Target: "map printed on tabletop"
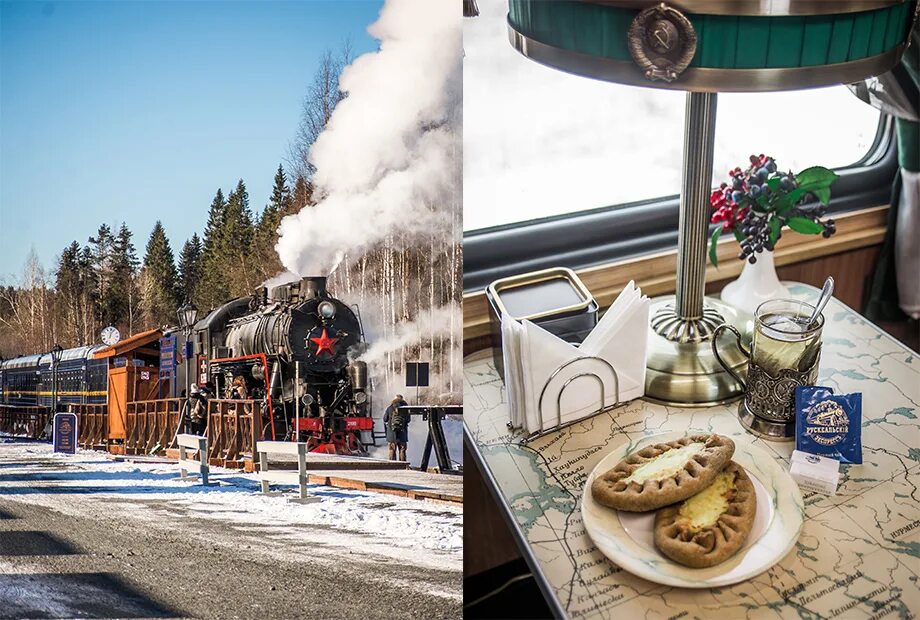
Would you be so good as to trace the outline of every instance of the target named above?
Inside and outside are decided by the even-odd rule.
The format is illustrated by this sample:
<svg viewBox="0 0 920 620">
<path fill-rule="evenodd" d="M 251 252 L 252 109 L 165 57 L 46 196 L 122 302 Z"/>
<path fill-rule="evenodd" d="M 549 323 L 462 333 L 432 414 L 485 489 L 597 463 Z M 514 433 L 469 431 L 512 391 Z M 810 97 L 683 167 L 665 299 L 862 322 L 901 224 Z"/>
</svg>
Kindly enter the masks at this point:
<svg viewBox="0 0 920 620">
<path fill-rule="evenodd" d="M 803 491 L 806 510 L 804 528 L 794 549 L 771 569 L 741 584 L 715 589 L 691 590 L 662 586 L 631 575 L 609 561 L 595 547 L 583 526 L 580 505 L 584 480 L 603 456 L 627 440 L 669 431 L 715 432 L 762 447 L 787 469 L 794 443 L 766 442 L 745 432 L 736 418 L 737 403 L 707 408 L 681 408 L 636 400 L 524 445 L 507 429 L 508 411 L 503 385 L 488 355 L 476 354 L 465 363 L 465 422 L 469 435 L 498 486 L 560 607 L 574 618 L 913 618 L 920 614 L 920 358 L 848 307 L 834 300 L 827 306 L 819 384 L 832 387 L 838 393 L 863 392 L 863 465 L 842 466 L 841 483 L 834 498 Z M 815 298 L 817 290 L 809 286 L 792 284 L 789 289 L 796 298 Z"/>
</svg>

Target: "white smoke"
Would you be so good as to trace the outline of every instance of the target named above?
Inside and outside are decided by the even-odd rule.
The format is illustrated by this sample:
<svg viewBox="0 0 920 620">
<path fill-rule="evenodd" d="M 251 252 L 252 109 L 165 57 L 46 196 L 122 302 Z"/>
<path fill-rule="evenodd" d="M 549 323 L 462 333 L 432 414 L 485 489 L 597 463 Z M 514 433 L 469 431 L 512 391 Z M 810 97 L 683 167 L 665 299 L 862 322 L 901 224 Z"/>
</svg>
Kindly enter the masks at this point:
<svg viewBox="0 0 920 620">
<path fill-rule="evenodd" d="M 449 335 L 459 327 L 462 319 L 462 311 L 457 304 L 450 304 L 433 308 L 420 317 L 413 321 L 405 321 L 397 324 L 393 333 L 384 338 L 380 337 L 373 341 L 364 354 L 359 357 L 371 367 L 385 363 L 387 355 L 398 352 L 410 345 L 419 345 L 437 336 Z"/>
<path fill-rule="evenodd" d="M 461 402 L 460 386 L 447 384 L 451 378 L 449 368 L 431 367 L 430 386 L 417 389 L 405 387 L 405 372 L 393 372 L 393 364 L 401 361 L 406 350 L 418 351 L 417 360 L 433 362 L 427 349 L 434 339 L 455 335 L 454 348 L 447 353 L 453 360 L 452 368 L 462 368 L 462 306 L 458 303 L 451 303 L 424 310 L 414 320 L 398 322 L 394 327 L 370 312 L 363 317 L 369 347 L 358 359 L 367 363 L 372 382 L 372 412 L 378 431 L 383 429 L 382 419 L 384 411 L 396 394 L 402 394 L 410 404 L 440 404 Z M 420 417 L 414 416 L 409 427 L 408 459 L 415 465 L 419 463 L 428 433 L 428 425 Z M 445 419 L 443 427 L 451 459 L 462 464 L 462 419 Z M 372 456 L 386 458 L 386 444 L 372 451 Z M 368 303 L 369 308 L 380 308 L 380 304 Z M 429 466 L 437 466 L 433 456 Z"/>
<path fill-rule="evenodd" d="M 279 273 L 275 276 L 266 280 L 261 286 L 265 287 L 271 290 L 271 288 L 301 280 L 301 277 L 287 270 L 286 270 Z"/>
<path fill-rule="evenodd" d="M 292 272 L 305 275 L 328 275 L 346 255 L 360 255 L 393 233 L 428 233 L 443 225 L 444 217 L 438 209 L 446 196 L 455 193 L 460 164 L 461 72 L 461 23 L 459 2 L 420 0 L 387 0 L 378 19 L 367 31 L 381 42 L 378 51 L 360 56 L 342 72 L 340 87 L 348 97 L 339 103 L 310 152 L 310 162 L 316 167 L 315 184 L 322 201 L 282 220 L 277 250 L 284 266 Z"/>
</svg>

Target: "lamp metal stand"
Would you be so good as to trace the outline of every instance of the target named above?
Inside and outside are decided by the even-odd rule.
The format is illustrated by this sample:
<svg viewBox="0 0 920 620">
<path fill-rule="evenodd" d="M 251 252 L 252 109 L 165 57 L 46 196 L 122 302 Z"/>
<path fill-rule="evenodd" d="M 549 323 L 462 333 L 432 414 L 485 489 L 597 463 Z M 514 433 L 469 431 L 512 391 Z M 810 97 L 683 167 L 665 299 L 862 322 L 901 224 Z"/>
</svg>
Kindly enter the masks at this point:
<svg viewBox="0 0 920 620">
<path fill-rule="evenodd" d="M 714 298 L 705 298 L 706 250 L 708 234 L 717 98 L 717 93 L 701 92 L 687 92 L 685 115 L 682 186 L 680 206 L 676 294 L 652 300 L 646 380 L 646 397 L 669 404 L 706 406 L 731 400 L 740 395 L 741 387 L 721 366 L 712 354 L 710 343 L 715 327 L 726 322 L 736 326 L 749 338 L 752 325 L 752 317 Z M 738 350 L 725 359 L 739 373 L 744 374 L 747 359 Z"/>
</svg>

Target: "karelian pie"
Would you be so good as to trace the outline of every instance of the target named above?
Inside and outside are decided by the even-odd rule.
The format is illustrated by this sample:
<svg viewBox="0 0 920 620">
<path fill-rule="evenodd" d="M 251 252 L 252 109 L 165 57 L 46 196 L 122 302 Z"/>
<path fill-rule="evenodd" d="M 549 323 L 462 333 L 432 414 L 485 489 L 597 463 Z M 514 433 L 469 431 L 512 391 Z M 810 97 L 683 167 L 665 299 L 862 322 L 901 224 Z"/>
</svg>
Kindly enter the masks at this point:
<svg viewBox="0 0 920 620">
<path fill-rule="evenodd" d="M 751 531 L 756 513 L 756 498 L 754 488 L 744 469 L 732 461 L 715 479 L 709 487 L 679 504 L 662 508 L 656 515 L 654 530 L 654 541 L 657 548 L 667 557 L 678 563 L 695 568 L 711 567 L 724 561 L 740 550 Z"/>
<path fill-rule="evenodd" d="M 734 444 L 731 439 L 717 434 L 695 435 L 668 442 L 648 446 L 626 457 L 610 470 L 597 477 L 592 484 L 592 494 L 595 500 L 601 504 L 618 510 L 633 512 L 647 512 L 684 500 L 707 488 L 730 461 L 734 452 Z"/>
</svg>

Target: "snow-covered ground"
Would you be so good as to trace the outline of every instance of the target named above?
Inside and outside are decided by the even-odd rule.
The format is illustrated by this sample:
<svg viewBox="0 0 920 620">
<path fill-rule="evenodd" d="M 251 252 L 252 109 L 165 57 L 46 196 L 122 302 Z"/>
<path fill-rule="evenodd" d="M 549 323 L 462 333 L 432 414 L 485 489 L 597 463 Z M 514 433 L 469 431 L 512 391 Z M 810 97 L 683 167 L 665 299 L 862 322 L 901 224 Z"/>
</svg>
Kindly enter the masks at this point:
<svg viewBox="0 0 920 620">
<path fill-rule="evenodd" d="M 4 462 L 3 474 L 30 472 L 30 484 L 24 489 L 20 477 L 9 483 L 0 475 L 0 494 L 27 495 L 28 501 L 71 515 L 87 512 L 86 499 L 97 501 L 124 517 L 155 526 L 179 515 L 212 521 L 219 532 L 222 525 L 265 530 L 268 535 L 287 541 L 316 545 L 316 556 L 340 557 L 342 550 L 380 555 L 420 567 L 460 571 L 462 563 L 463 507 L 374 493 L 311 485 L 308 492 L 320 502 L 305 504 L 288 502 L 294 494 L 262 495 L 256 475 L 212 466 L 210 479 L 219 485 L 206 487 L 194 482 L 178 480 L 177 465 L 118 462 L 105 453 L 82 450 L 75 455 L 53 454 L 50 444 L 13 442 L 0 437 L 0 461 Z"/>
<path fill-rule="evenodd" d="M 0 436 L 0 619 L 28 617 L 183 617 L 210 618 L 338 618 L 360 620 L 377 617 L 454 618 L 462 616 L 462 506 L 310 484 L 309 494 L 320 501 L 304 504 L 287 501 L 297 496 L 292 486 L 287 492 L 263 496 L 256 475 L 212 467 L 212 487 L 177 479 L 178 465 L 144 462 L 119 462 L 103 452 L 81 451 L 75 455 L 54 454 L 47 443 Z"/>
</svg>

